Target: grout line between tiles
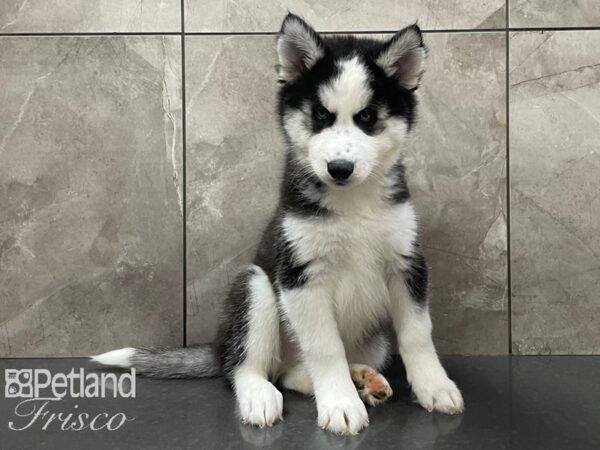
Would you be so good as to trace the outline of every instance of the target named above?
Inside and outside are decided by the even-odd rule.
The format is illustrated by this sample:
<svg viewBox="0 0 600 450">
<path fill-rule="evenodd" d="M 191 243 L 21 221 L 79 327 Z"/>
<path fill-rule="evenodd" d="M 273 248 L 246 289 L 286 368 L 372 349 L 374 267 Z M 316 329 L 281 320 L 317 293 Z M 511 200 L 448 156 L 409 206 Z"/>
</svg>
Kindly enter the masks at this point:
<svg viewBox="0 0 600 450">
<path fill-rule="evenodd" d="M 600 31 L 600 27 L 596 26 L 587 27 L 533 27 L 529 28 L 525 27 L 509 27 L 507 30 L 510 32 L 534 32 L 557 31 Z"/>
<path fill-rule="evenodd" d="M 509 22 L 510 18 L 509 5 L 509 0 L 506 0 L 506 20 L 505 43 L 506 60 L 505 63 L 505 74 L 506 128 L 506 219 L 507 241 L 507 285 L 508 341 L 508 354 L 512 356 L 512 282 L 511 273 L 512 269 L 511 264 L 511 231 L 510 222 L 511 224 L 510 183 L 510 103 L 509 99 L 510 91 L 510 86 L 509 77 L 510 71 L 509 67 L 510 63 L 509 47 L 510 37 L 510 31 Z"/>
<path fill-rule="evenodd" d="M 513 409 L 513 392 L 514 394 L 513 385 L 513 357 L 512 353 L 508 355 L 508 391 L 508 403 L 509 409 L 508 413 L 509 427 L 510 430 L 514 430 L 513 425 L 514 416 Z M 509 437 L 509 448 L 513 449 L 513 438 L 514 432 L 508 433 Z"/>
<path fill-rule="evenodd" d="M 260 36 L 274 36 L 278 34 L 278 31 L 257 31 L 235 32 L 232 31 L 216 32 L 207 31 L 209 32 L 189 32 L 184 34 L 190 35 L 201 36 L 206 35 L 211 36 L 246 35 L 251 36 L 255 35 Z M 445 33 L 472 33 L 495 32 L 501 32 L 505 31 L 505 28 L 485 28 L 480 29 L 430 29 L 432 30 L 422 29 L 421 31 L 426 34 Z M 319 34 L 329 35 L 330 34 L 391 34 L 397 32 L 397 29 L 389 29 L 387 30 L 341 30 L 319 31 Z"/>
<path fill-rule="evenodd" d="M 100 36 L 178 36 L 184 35 L 191 36 L 274 36 L 278 34 L 278 31 L 255 32 L 251 31 L 245 32 L 235 32 L 231 31 L 223 32 L 185 32 L 182 27 L 182 32 L 173 32 L 169 31 L 159 32 L 42 32 L 20 33 L 0 33 L 0 37 L 77 37 Z M 600 27 L 538 27 L 534 28 L 514 27 L 505 27 L 503 28 L 485 28 L 479 29 L 475 28 L 459 29 L 441 29 L 421 30 L 425 34 L 483 33 L 506 32 L 534 32 L 557 31 L 600 31 Z M 323 31 L 319 33 L 324 34 L 388 34 L 396 32 L 398 30 L 379 30 L 375 31 L 371 30 L 341 30 L 337 31 Z"/>
<path fill-rule="evenodd" d="M 185 23 L 184 4 L 185 0 L 181 0 L 181 63 L 182 77 L 181 86 L 182 108 L 182 203 L 182 221 L 183 227 L 182 231 L 183 259 L 182 269 L 183 285 L 183 291 L 182 295 L 183 299 L 182 312 L 183 319 L 182 328 L 182 343 L 185 348 L 187 345 L 187 185 L 186 134 L 186 87 L 185 68 L 186 64 L 185 55 Z"/>
<path fill-rule="evenodd" d="M 178 36 L 182 34 L 181 32 L 34 32 L 30 33 L 0 33 L 0 37 L 72 37 L 83 36 L 81 37 L 90 36 Z"/>
</svg>

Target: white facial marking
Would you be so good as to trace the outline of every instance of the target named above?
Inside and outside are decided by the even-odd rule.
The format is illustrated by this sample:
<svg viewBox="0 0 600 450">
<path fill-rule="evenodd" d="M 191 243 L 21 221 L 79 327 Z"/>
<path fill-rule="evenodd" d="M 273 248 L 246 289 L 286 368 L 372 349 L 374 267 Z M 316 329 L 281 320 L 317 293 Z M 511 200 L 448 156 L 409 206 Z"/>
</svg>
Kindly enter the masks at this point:
<svg viewBox="0 0 600 450">
<path fill-rule="evenodd" d="M 338 119 L 345 123 L 352 120 L 354 115 L 367 106 L 372 96 L 372 92 L 369 83 L 369 74 L 365 66 L 361 63 L 357 57 L 341 61 L 337 64 L 340 74 L 330 83 L 319 88 L 319 97 L 324 107 L 337 115 Z"/>
<path fill-rule="evenodd" d="M 318 88 L 319 101 L 331 113 L 335 115 L 335 120 L 332 125 L 316 133 L 312 129 L 311 106 L 308 101 L 298 110 L 285 111 L 283 124 L 299 160 L 311 168 L 317 177 L 336 191 L 345 190 L 351 186 L 361 184 L 369 177 L 381 179 L 398 159 L 403 141 L 408 133 L 408 123 L 404 118 L 390 115 L 383 104 L 373 108 L 378 119 L 376 132 L 367 133 L 356 124 L 355 117 L 359 112 L 371 104 L 373 93 L 370 83 L 371 73 L 357 55 L 337 62 L 338 75 Z M 338 186 L 328 170 L 328 163 L 336 160 L 348 161 L 354 164 L 352 173 L 343 186 Z"/>
<path fill-rule="evenodd" d="M 308 143 L 308 159 L 313 169 L 319 178 L 331 186 L 335 186 L 332 178 L 329 174 L 327 168 L 328 163 L 335 160 L 345 160 L 354 163 L 354 170 L 347 185 L 360 183 L 367 178 L 376 162 L 377 156 L 377 146 L 376 139 L 364 133 L 354 122 L 354 116 L 368 105 L 372 96 L 372 92 L 369 82 L 369 73 L 367 69 L 357 56 L 337 62 L 339 73 L 332 81 L 320 87 L 318 94 L 322 105 L 336 116 L 335 123 L 330 127 L 311 137 Z"/>
<path fill-rule="evenodd" d="M 308 113 L 301 110 L 294 110 L 285 111 L 283 122 L 284 128 L 296 150 L 301 156 L 306 157 L 306 151 L 308 147 L 308 143 L 312 135 L 312 133 L 307 123 L 307 115 Z"/>
</svg>

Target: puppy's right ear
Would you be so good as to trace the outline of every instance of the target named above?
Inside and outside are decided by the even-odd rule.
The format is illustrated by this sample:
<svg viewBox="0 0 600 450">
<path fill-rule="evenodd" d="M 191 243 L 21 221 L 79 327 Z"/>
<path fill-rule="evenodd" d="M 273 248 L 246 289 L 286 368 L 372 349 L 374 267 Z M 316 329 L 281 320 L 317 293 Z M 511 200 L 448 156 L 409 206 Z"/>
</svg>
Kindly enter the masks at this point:
<svg viewBox="0 0 600 450">
<path fill-rule="evenodd" d="M 279 34 L 277 40 L 277 49 L 279 61 L 278 69 L 280 81 L 285 82 L 294 79 L 303 72 L 310 69 L 324 54 L 324 45 L 322 40 L 315 30 L 302 19 L 294 14 L 288 13 L 284 20 Z"/>
</svg>

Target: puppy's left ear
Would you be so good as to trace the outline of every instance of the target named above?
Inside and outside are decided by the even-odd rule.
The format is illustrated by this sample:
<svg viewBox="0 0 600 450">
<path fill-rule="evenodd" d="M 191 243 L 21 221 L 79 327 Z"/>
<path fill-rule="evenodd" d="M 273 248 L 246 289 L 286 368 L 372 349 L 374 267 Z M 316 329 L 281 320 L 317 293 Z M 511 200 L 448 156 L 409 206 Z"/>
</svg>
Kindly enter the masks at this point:
<svg viewBox="0 0 600 450">
<path fill-rule="evenodd" d="M 394 35 L 391 39 L 384 43 L 376 58 L 376 62 L 385 72 L 388 76 L 397 80 L 400 85 L 409 90 L 414 90 L 418 87 L 424 68 L 427 51 L 424 45 L 420 28 L 415 24 L 403 29 Z"/>
</svg>

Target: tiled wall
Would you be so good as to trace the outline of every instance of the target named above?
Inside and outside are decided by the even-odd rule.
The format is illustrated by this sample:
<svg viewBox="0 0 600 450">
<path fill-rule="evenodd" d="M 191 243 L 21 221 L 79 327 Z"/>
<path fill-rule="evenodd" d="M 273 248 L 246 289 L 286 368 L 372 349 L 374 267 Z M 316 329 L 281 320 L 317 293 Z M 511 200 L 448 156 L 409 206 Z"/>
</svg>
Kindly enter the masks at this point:
<svg viewBox="0 0 600 450">
<path fill-rule="evenodd" d="M 0 8 L 0 356 L 84 355 L 124 345 L 177 345 L 212 340 L 220 304 L 228 284 L 240 266 L 248 262 L 275 202 L 283 148 L 275 116 L 274 35 L 287 9 L 302 15 L 321 31 L 388 33 L 418 19 L 431 52 L 421 94 L 420 120 L 405 156 L 432 272 L 432 307 L 437 345 L 441 353 L 475 354 L 530 353 L 600 353 L 600 5 L 595 1 L 508 0 L 459 0 L 454 2 L 405 0 L 322 2 L 236 0 L 98 0 L 94 2 L 58 0 L 4 0 Z"/>
</svg>

